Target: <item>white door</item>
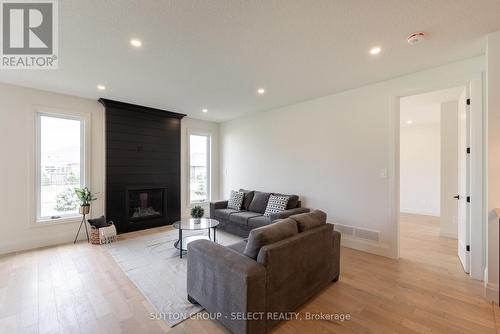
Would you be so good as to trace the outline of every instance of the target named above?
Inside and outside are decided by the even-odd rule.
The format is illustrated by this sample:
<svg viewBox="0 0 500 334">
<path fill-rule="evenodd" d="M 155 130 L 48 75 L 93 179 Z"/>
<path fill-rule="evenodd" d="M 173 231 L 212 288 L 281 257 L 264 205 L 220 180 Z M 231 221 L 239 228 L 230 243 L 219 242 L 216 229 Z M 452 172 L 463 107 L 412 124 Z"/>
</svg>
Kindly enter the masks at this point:
<svg viewBox="0 0 500 334">
<path fill-rule="evenodd" d="M 459 117 L 458 124 L 458 159 L 459 163 L 458 174 L 458 193 L 456 197 L 458 200 L 458 256 L 466 273 L 470 273 L 470 254 L 469 250 L 470 240 L 470 217 L 469 206 L 467 202 L 467 197 L 469 196 L 470 172 L 470 167 L 469 154 L 466 153 L 469 146 L 469 128 L 469 109 L 467 105 L 468 92 L 468 88 L 465 88 L 459 99 L 458 108 Z"/>
</svg>

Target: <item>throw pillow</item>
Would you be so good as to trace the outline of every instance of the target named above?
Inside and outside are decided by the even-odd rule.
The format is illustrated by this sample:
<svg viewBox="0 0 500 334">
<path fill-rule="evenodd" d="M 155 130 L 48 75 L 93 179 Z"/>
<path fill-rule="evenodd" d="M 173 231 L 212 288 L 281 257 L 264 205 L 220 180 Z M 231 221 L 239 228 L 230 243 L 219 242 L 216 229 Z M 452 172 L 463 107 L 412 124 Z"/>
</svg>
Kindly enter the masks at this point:
<svg viewBox="0 0 500 334">
<path fill-rule="evenodd" d="M 248 211 L 256 212 L 259 213 L 264 214 L 269 198 L 271 194 L 263 192 L 255 191 L 254 196 L 250 205 L 248 209 Z"/>
<path fill-rule="evenodd" d="M 240 210 L 243 202 L 244 197 L 244 193 L 242 192 L 237 192 L 233 190 L 234 191 L 231 191 L 230 199 L 229 199 L 227 207 L 229 209 Z"/>
<path fill-rule="evenodd" d="M 89 219 L 88 221 L 90 225 L 94 227 L 99 229 L 100 228 L 107 227 L 108 225 L 104 216 L 99 217 L 101 218 Z"/>
<path fill-rule="evenodd" d="M 254 196 L 254 191 L 247 190 L 243 189 L 240 189 L 239 191 L 244 193 L 244 198 L 242 208 L 244 210 L 249 210 L 249 208 Z"/>
<path fill-rule="evenodd" d="M 269 216 L 273 213 L 277 213 L 285 211 L 286 208 L 289 200 L 289 196 L 274 195 L 274 194 L 269 197 L 269 200 L 266 209 L 264 213 L 264 216 Z"/>
<path fill-rule="evenodd" d="M 248 239 L 248 241 L 243 253 L 250 258 L 257 259 L 260 249 L 265 246 L 282 240 L 293 236 L 298 233 L 297 223 L 291 219 L 284 219 L 284 220 L 265 226 L 251 230 Z"/>
<path fill-rule="evenodd" d="M 299 203 L 299 196 L 297 195 L 293 195 L 277 193 L 274 193 L 274 195 L 284 196 L 288 196 L 289 198 L 288 204 L 287 205 L 287 209 L 290 209 L 297 208 Z"/>
</svg>

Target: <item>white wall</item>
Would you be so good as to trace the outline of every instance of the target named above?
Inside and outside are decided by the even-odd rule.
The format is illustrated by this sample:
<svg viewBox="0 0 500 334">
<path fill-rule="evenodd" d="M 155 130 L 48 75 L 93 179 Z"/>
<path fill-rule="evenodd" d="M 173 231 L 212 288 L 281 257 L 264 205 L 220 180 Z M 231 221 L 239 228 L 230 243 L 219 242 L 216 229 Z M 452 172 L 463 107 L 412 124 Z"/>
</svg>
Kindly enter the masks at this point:
<svg viewBox="0 0 500 334">
<path fill-rule="evenodd" d="M 488 249 L 487 296 L 492 300 L 498 301 L 498 264 L 499 248 L 498 231 L 499 219 L 494 210 L 496 208 L 500 208 L 500 31 L 488 36 L 487 53 L 487 108 L 488 112 L 487 133 L 488 147 L 487 156 L 488 162 L 487 181 L 488 189 L 487 193 L 488 229 Z"/>
<path fill-rule="evenodd" d="M 103 107 L 96 101 L 9 85 L 0 84 L 0 150 L 1 154 L 0 173 L 1 180 L 0 203 L 0 253 L 8 252 L 72 241 L 76 233 L 79 222 L 66 223 L 56 225 L 34 226 L 35 206 L 35 178 L 34 174 L 35 168 L 35 111 L 40 107 L 58 110 L 65 112 L 80 112 L 89 114 L 91 118 L 91 166 L 89 187 L 96 192 L 100 192 L 99 199 L 92 203 L 92 216 L 99 216 L 104 213 L 105 170 L 104 129 L 104 116 Z"/>
<path fill-rule="evenodd" d="M 458 227 L 458 201 L 452 197 L 458 194 L 458 101 L 449 101 L 441 104 L 441 189 L 441 199 L 440 236 L 457 239 Z"/>
<path fill-rule="evenodd" d="M 0 150 L 1 154 L 0 173 L 1 177 L 0 208 L 2 215 L 0 222 L 0 254 L 15 251 L 62 243 L 71 242 L 76 234 L 79 222 L 42 226 L 34 226 L 35 203 L 34 199 L 35 191 L 34 179 L 35 163 L 35 151 L 34 117 L 36 108 L 41 107 L 70 112 L 79 112 L 88 113 L 91 117 L 91 178 L 89 186 L 94 192 L 100 192 L 99 199 L 92 203 L 92 216 L 99 216 L 105 213 L 105 116 L 104 109 L 97 101 L 16 86 L 0 84 Z M 218 149 L 218 124 L 216 123 L 184 118 L 181 124 L 181 214 L 184 218 L 190 214 L 187 204 L 187 177 L 186 152 L 187 128 L 212 133 L 212 199 L 218 199 L 219 190 Z"/>
<path fill-rule="evenodd" d="M 400 135 L 400 212 L 436 216 L 440 216 L 440 181 L 441 177 L 440 164 L 441 155 L 440 142 L 440 123 L 426 123 L 420 124 L 402 125 Z M 436 104 L 434 108 L 436 113 L 440 113 L 440 105 Z"/>
<path fill-rule="evenodd" d="M 188 135 L 189 131 L 210 134 L 211 138 L 211 200 L 219 200 L 219 124 L 217 123 L 193 119 L 188 117 L 182 118 L 181 127 L 181 150 L 182 154 L 181 161 L 181 180 L 182 184 L 181 189 L 181 216 L 185 218 L 190 216 L 190 210 L 193 206 L 188 201 L 188 191 L 187 186 L 189 182 L 189 172 L 187 154 Z M 201 205 L 205 210 L 205 215 L 208 216 L 209 212 L 208 203 Z"/>
<path fill-rule="evenodd" d="M 397 163 L 398 151 L 399 97 L 463 85 L 476 75 L 484 70 L 484 57 L 478 57 L 448 65 L 289 106 L 251 115 L 221 124 L 220 130 L 221 178 L 221 197 L 228 197 L 230 190 L 242 187 L 287 193 L 296 193 L 301 196 L 304 206 L 319 208 L 327 212 L 330 220 L 343 224 L 380 231 L 381 242 L 377 245 L 352 241 L 349 246 L 387 256 L 398 257 L 398 229 L 399 191 L 396 187 L 399 167 Z M 386 170 L 389 175 L 388 179 L 382 176 Z"/>
</svg>

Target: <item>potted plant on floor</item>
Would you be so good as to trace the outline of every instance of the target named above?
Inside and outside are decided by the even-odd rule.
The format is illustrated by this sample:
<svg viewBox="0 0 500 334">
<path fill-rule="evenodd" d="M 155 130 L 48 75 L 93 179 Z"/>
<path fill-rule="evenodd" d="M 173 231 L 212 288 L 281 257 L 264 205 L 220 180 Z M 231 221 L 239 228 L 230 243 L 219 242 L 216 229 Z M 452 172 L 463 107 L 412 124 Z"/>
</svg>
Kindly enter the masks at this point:
<svg viewBox="0 0 500 334">
<path fill-rule="evenodd" d="M 76 196 L 80 202 L 80 207 L 79 211 L 82 216 L 82 220 L 80 224 L 79 228 L 74 240 L 75 244 L 77 240 L 82 226 L 83 224 L 85 227 L 87 237 L 87 241 L 90 242 L 87 226 L 86 220 L 86 216 L 90 211 L 90 202 L 94 201 L 98 198 L 88 189 L 88 186 L 83 188 L 76 188 L 74 189 Z"/>
<path fill-rule="evenodd" d="M 191 209 L 191 217 L 195 219 L 195 223 L 199 223 L 201 222 L 200 218 L 202 218 L 204 214 L 204 209 L 200 206 L 196 206 Z"/>
<path fill-rule="evenodd" d="M 83 188 L 75 188 L 75 193 L 77 197 L 80 202 L 80 214 L 85 215 L 89 214 L 90 210 L 90 202 L 93 201 L 97 200 L 97 197 L 87 188 L 89 187 L 85 187 Z"/>
</svg>

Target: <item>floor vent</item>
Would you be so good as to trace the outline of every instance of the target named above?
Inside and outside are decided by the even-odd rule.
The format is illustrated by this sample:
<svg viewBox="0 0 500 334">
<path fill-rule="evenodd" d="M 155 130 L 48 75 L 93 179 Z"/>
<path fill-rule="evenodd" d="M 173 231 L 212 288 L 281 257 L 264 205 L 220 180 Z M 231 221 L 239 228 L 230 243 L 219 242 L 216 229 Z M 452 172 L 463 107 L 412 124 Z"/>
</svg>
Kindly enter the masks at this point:
<svg viewBox="0 0 500 334">
<path fill-rule="evenodd" d="M 380 240 L 380 232 L 378 231 L 362 228 L 355 227 L 344 225 L 339 224 L 335 224 L 335 230 L 339 232 L 343 235 L 345 236 L 349 236 L 361 239 L 369 240 L 375 242 L 379 242 Z"/>
<path fill-rule="evenodd" d="M 339 232 L 343 235 L 347 235 L 354 236 L 355 232 L 355 228 L 348 226 L 335 224 L 335 230 Z"/>
</svg>

